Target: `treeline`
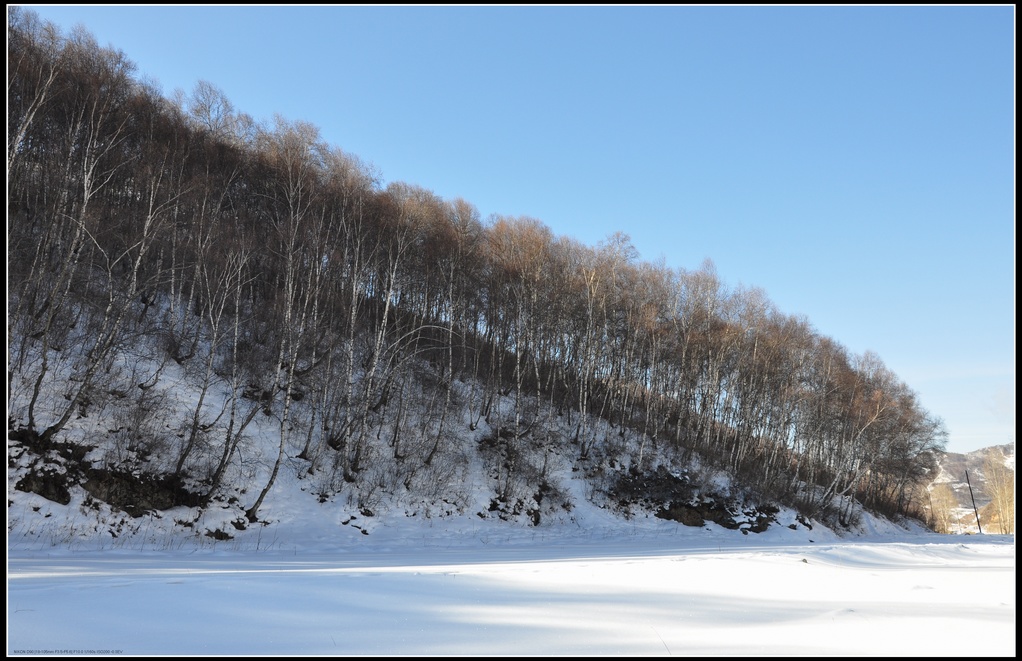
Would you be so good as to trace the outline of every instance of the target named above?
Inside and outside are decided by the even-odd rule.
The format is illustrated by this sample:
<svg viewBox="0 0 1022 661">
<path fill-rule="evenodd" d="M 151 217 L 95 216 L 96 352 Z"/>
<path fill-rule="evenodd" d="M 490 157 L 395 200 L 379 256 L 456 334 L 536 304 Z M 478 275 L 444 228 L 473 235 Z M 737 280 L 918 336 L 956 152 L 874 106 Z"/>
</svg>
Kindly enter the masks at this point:
<svg viewBox="0 0 1022 661">
<path fill-rule="evenodd" d="M 641 261 L 627 238 L 619 233 L 594 248 L 555 234 L 536 219 L 500 216 L 484 219 L 467 200 L 446 200 L 409 183 L 380 186 L 369 167 L 323 140 L 315 126 L 279 117 L 266 126 L 237 111 L 217 87 L 203 82 L 185 97 L 169 101 L 135 72 L 131 61 L 79 30 L 65 36 L 31 12 L 13 6 L 8 12 L 8 223 L 9 425 L 47 445 L 77 417 L 115 401 L 128 413 L 117 435 L 122 462 L 157 457 L 166 473 L 201 485 L 207 498 L 256 473 L 247 472 L 239 448 L 256 416 L 270 416 L 279 430 L 279 449 L 253 489 L 247 515 L 253 522 L 283 463 L 293 456 L 305 472 L 328 476 L 335 488 L 397 483 L 441 497 L 463 457 L 451 441 L 453 426 L 486 422 L 509 451 L 499 469 L 508 480 L 530 463 L 514 461 L 555 416 L 571 426 L 570 450 L 582 463 L 613 450 L 608 429 L 640 440 L 625 462 L 635 471 L 647 470 L 652 449 L 669 450 L 682 462 L 692 451 L 759 492 L 814 515 L 843 495 L 885 514 L 918 513 L 917 490 L 944 444 L 942 424 L 921 408 L 914 393 L 873 354 L 858 356 L 816 332 L 806 319 L 782 314 L 760 290 L 727 288 L 709 262 L 694 272 Z M 201 387 L 172 436 L 153 428 L 161 375 L 171 361 L 187 370 Z M 157 346 L 162 362 L 131 361 L 134 347 Z"/>
</svg>

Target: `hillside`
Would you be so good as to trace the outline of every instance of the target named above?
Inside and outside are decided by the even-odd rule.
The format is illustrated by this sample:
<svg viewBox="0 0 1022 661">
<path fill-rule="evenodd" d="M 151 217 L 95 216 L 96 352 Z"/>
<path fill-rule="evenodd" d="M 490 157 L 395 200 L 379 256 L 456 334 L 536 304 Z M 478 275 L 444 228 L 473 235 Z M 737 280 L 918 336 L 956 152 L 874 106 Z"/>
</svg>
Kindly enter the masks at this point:
<svg viewBox="0 0 1022 661">
<path fill-rule="evenodd" d="M 518 534 L 586 537 L 617 523 L 622 530 L 656 529 L 656 523 L 690 527 L 719 526 L 748 534 L 765 532 L 769 527 L 833 538 L 833 534 L 795 512 L 753 499 L 721 472 L 701 467 L 697 456 L 683 468 L 669 468 L 662 450 L 646 448 L 646 463 L 657 468 L 642 474 L 626 470 L 626 463 L 641 441 L 635 433 L 617 436 L 615 455 L 581 463 L 561 449 L 570 446 L 571 428 L 562 420 L 549 420 L 516 451 L 484 420 L 475 420 L 464 406 L 449 424 L 445 465 L 425 474 L 408 476 L 400 483 L 380 470 L 374 482 L 348 485 L 326 465 L 310 470 L 309 462 L 298 459 L 299 445 L 289 446 L 274 489 L 268 495 L 258 523 L 248 522 L 245 503 L 252 500 L 252 491 L 239 476 L 240 487 L 215 494 L 208 502 L 181 502 L 195 496 L 184 485 L 156 478 L 145 467 L 158 461 L 136 457 L 137 448 L 127 446 L 116 428 L 132 411 L 116 400 L 105 405 L 103 412 L 75 417 L 65 435 L 90 440 L 85 444 L 56 441 L 43 453 L 36 442 L 13 435 L 9 441 L 8 498 L 8 534 L 11 547 L 63 546 L 89 548 L 187 548 L 228 544 L 233 548 L 260 548 L 285 544 L 317 548 L 326 540 L 378 534 L 380 528 L 425 526 L 424 535 L 435 525 L 449 535 L 513 537 Z M 195 377 L 177 365 L 165 365 L 150 393 L 161 403 L 146 419 L 147 432 L 160 437 L 199 397 Z M 253 477 L 271 467 L 279 439 L 278 422 L 273 416 L 257 415 L 239 451 L 246 456 L 240 467 Z M 407 411 L 407 429 L 420 428 L 422 411 Z M 217 393 L 211 408 L 223 408 L 229 401 L 225 393 Z M 139 469 L 132 473 L 124 471 L 124 456 L 132 456 Z M 508 471 L 512 460 L 520 465 L 515 473 Z"/>
<path fill-rule="evenodd" d="M 542 433 L 553 442 L 517 459 L 531 463 L 542 457 L 542 465 L 530 465 L 536 480 L 530 483 L 504 473 L 510 456 L 485 421 L 473 432 L 467 410 L 449 427 L 453 439 L 457 439 L 459 464 L 429 476 L 435 489 L 445 488 L 445 496 L 433 501 L 419 490 L 383 481 L 366 489 L 339 489 L 328 470 L 310 471 L 293 446 L 256 524 L 246 520 L 245 503 L 253 496 L 246 486 L 218 495 L 205 504 L 176 505 L 172 485 L 139 474 L 132 476 L 110 469 L 112 454 L 131 450 L 117 447 L 117 435 L 103 434 L 122 413 L 109 406 L 107 414 L 77 418 L 71 430 L 91 439 L 109 438 L 84 450 L 57 442 L 42 456 L 27 443 L 9 440 L 8 503 L 8 542 L 11 549 L 69 548 L 180 549 L 220 547 L 234 549 L 331 549 L 338 545 L 358 547 L 366 537 L 388 539 L 422 535 L 424 545 L 476 544 L 490 539 L 513 545 L 516 540 L 587 540 L 609 534 L 648 536 L 705 534 L 716 540 L 721 532 L 801 543 L 874 533 L 921 532 L 921 525 L 907 521 L 899 527 L 859 510 L 854 525 L 833 530 L 788 508 L 755 498 L 721 472 L 702 466 L 697 456 L 682 470 L 668 470 L 659 451 L 648 448 L 648 462 L 659 467 L 641 476 L 605 461 L 602 466 L 584 465 L 558 451 L 556 439 L 571 431 L 555 421 Z M 150 429 L 170 429 L 178 407 L 185 407 L 197 397 L 184 370 L 166 368 L 158 386 L 164 406 L 150 421 Z M 249 470 L 267 470 L 277 449 L 276 425 L 269 416 L 259 416 L 243 449 Z M 625 437 L 620 445 L 633 447 L 638 439 Z"/>
<path fill-rule="evenodd" d="M 59 517 L 69 537 L 138 534 L 139 522 L 170 517 L 183 532 L 224 539 L 282 521 L 274 505 L 288 488 L 366 519 L 388 510 L 416 517 L 469 516 L 537 526 L 567 520 L 585 503 L 622 517 L 656 516 L 696 527 L 707 521 L 756 533 L 784 511 L 837 528 L 854 529 L 866 511 L 895 520 L 925 517 L 929 482 L 946 439 L 943 423 L 921 407 L 916 394 L 873 353 L 854 354 L 799 316 L 782 313 L 760 289 L 727 286 L 710 261 L 693 270 L 643 262 L 627 236 L 617 232 L 595 247 L 555 234 L 536 218 L 495 216 L 483 220 L 474 205 L 398 181 L 384 187 L 359 158 L 323 141 L 315 125 L 278 116 L 262 125 L 236 110 L 216 86 L 201 83 L 189 96 L 166 100 L 114 47 L 100 47 L 85 30 L 65 37 L 19 9 L 8 14 L 8 341 L 9 525 L 37 535 L 36 518 Z M 22 493 L 42 498 L 24 506 Z"/>
<path fill-rule="evenodd" d="M 301 441 L 288 445 L 275 487 L 267 497 L 258 522 L 248 521 L 245 506 L 273 463 L 279 441 L 279 419 L 264 412 L 254 417 L 238 450 L 243 456 L 229 485 L 205 501 L 197 484 L 159 478 L 160 457 L 142 454 L 140 446 L 127 444 L 125 420 L 140 423 L 152 442 L 180 437 L 178 420 L 195 407 L 201 393 L 201 379 L 185 367 L 166 362 L 149 368 L 160 374 L 146 394 L 160 405 L 145 411 L 114 396 L 99 410 L 74 417 L 63 436 L 77 441 L 55 440 L 42 452 L 37 440 L 13 432 L 8 442 L 8 538 L 11 548 L 39 548 L 52 545 L 76 548 L 262 548 L 286 546 L 320 548 L 334 544 L 359 544 L 359 537 L 419 529 L 425 540 L 435 532 L 448 543 L 458 538 L 584 539 L 616 529 L 626 534 L 667 534 L 672 527 L 751 534 L 802 542 L 901 530 L 919 532 L 922 526 L 907 519 L 894 525 L 854 504 L 852 516 L 812 518 L 774 500 L 762 497 L 691 452 L 683 464 L 669 445 L 652 445 L 634 430 L 614 431 L 606 421 L 594 418 L 586 422 L 612 444 L 605 450 L 594 447 L 588 460 L 580 460 L 573 450 L 573 425 L 555 415 L 538 422 L 517 448 L 464 404 L 452 415 L 445 432 L 445 464 L 398 480 L 400 461 L 378 462 L 375 482 L 347 484 L 327 463 L 300 459 Z M 1013 444 L 962 455 L 948 453 L 940 458 L 940 474 L 933 484 L 951 484 L 958 496 L 952 533 L 976 531 L 963 470 L 968 470 L 984 522 L 991 521 L 989 488 L 985 468 L 990 457 L 1002 458 L 1013 468 Z M 425 426 L 427 411 L 408 406 L 402 428 L 407 433 Z M 231 404 L 228 388 L 205 393 L 206 406 L 222 411 Z M 457 383 L 457 400 L 466 402 L 479 384 Z M 514 411 L 514 401 L 502 396 L 494 409 Z M 144 344 L 131 351 L 139 369 Z M 645 471 L 632 469 L 641 456 Z M 422 441 L 407 437 L 403 442 L 411 446 Z"/>
</svg>

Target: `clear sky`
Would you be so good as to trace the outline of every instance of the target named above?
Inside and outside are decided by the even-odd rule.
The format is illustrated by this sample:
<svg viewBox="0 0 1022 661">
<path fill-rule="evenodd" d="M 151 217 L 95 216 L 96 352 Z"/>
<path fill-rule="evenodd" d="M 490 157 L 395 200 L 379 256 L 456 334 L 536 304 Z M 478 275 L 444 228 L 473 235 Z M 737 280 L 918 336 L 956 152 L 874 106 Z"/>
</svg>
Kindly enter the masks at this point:
<svg viewBox="0 0 1022 661">
<path fill-rule="evenodd" d="M 447 199 L 462 197 L 488 214 L 527 215 L 543 221 L 552 231 L 594 245 L 617 230 L 629 234 L 643 259 L 694 270 L 708 257 L 728 284 L 760 287 L 783 313 L 805 315 L 818 331 L 858 354 L 871 349 L 920 396 L 923 407 L 947 423 L 950 451 L 961 452 L 1014 441 L 1015 407 L 1015 7 L 1008 5 L 977 7 L 615 7 L 27 6 L 66 31 L 80 23 L 102 44 L 117 47 L 169 96 L 204 79 L 221 88 L 239 110 L 266 121 L 275 113 L 318 126 L 324 139 L 374 165 L 384 181 L 415 183 Z"/>
</svg>

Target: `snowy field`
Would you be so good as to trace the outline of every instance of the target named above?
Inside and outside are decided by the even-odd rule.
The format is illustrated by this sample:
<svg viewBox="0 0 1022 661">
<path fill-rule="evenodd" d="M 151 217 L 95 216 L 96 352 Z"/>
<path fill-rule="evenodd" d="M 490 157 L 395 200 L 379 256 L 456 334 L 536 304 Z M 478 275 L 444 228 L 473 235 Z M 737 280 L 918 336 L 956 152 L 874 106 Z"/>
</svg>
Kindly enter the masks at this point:
<svg viewBox="0 0 1022 661">
<path fill-rule="evenodd" d="M 153 549 L 32 547 L 27 543 L 14 545 L 8 556 L 8 655 L 56 654 L 209 655 L 787 655 L 1015 656 L 1014 536 L 944 536 L 918 532 L 872 533 L 845 540 L 822 528 L 793 530 L 778 525 L 758 536 L 709 525 L 694 529 L 655 519 L 573 535 L 568 529 L 526 532 L 502 523 L 457 517 L 444 523 L 406 520 L 401 525 L 378 522 L 371 535 L 362 535 L 352 522 L 333 531 L 333 550 L 324 539 L 312 549 L 277 538 L 269 550 L 243 549 L 228 542 L 205 547 Z"/>
</svg>

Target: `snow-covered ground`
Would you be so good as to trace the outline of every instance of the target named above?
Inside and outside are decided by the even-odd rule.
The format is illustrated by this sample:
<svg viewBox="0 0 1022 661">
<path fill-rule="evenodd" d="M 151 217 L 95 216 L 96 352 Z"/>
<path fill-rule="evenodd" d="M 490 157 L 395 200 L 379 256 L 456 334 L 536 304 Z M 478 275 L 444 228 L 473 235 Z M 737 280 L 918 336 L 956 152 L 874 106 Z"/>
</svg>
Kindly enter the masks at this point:
<svg viewBox="0 0 1022 661">
<path fill-rule="evenodd" d="M 765 533 L 748 535 L 711 524 L 696 528 L 650 517 L 624 518 L 581 503 L 571 521 L 537 527 L 468 515 L 428 519 L 392 514 L 367 518 L 328 505 L 299 513 L 286 488 L 278 490 L 266 515 L 279 521 L 272 526 L 250 528 L 231 540 L 138 532 L 130 542 L 97 538 L 52 546 L 59 533 L 36 527 L 30 536 L 16 526 L 8 538 L 8 654 L 265 655 L 850 655 L 1015 656 L 1015 569 L 1013 536 L 946 536 L 901 528 L 865 515 L 858 531 L 840 536 L 818 525 L 807 529 L 785 510 Z M 155 531 L 174 513 L 147 522 Z"/>
</svg>

